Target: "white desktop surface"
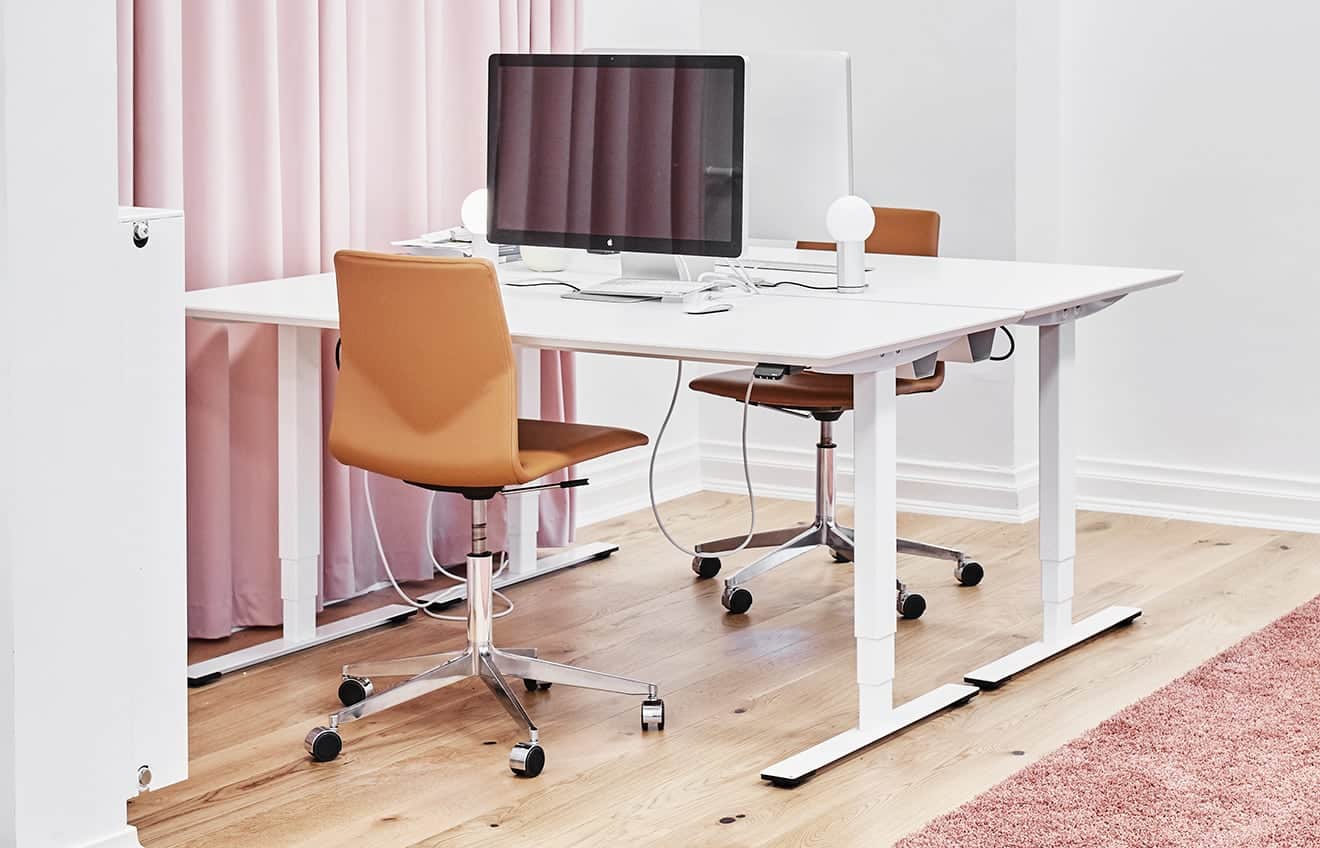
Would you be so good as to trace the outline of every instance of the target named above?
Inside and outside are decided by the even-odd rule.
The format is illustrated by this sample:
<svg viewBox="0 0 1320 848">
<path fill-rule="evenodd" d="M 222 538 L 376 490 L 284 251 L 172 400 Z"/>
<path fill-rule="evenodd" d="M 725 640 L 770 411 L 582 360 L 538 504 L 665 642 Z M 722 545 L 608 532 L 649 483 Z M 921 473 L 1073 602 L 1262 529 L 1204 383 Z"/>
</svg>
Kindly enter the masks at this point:
<svg viewBox="0 0 1320 848">
<path fill-rule="evenodd" d="M 1027 318 L 1106 300 L 1176 281 L 1183 275 L 1180 270 L 1075 265 L 992 260 L 866 254 L 868 289 L 846 296 L 861 300 L 1004 308 L 1022 311 Z M 835 275 L 756 269 L 756 262 L 800 262 L 833 264 L 835 254 L 825 251 L 756 246 L 747 248 L 742 259 L 754 276 L 771 283 L 781 280 L 796 280 L 814 285 L 833 285 Z M 815 297 L 833 293 L 811 291 L 793 286 L 780 286 L 770 290 L 782 296 Z"/>
<path fill-rule="evenodd" d="M 1021 318 L 1021 310 L 859 300 L 789 297 L 777 294 L 726 295 L 735 306 L 729 312 L 688 316 L 680 304 L 651 302 L 613 303 L 563 299 L 561 287 L 513 288 L 503 288 L 508 327 L 515 345 L 544 349 L 621 354 L 742 364 L 769 362 L 816 367 L 836 366 L 868 357 L 916 347 L 1013 322 Z M 326 328 L 338 327 L 338 307 L 333 273 L 191 291 L 187 295 L 187 316 L 194 318 Z M 571 280 L 581 286 L 618 274 L 616 259 L 613 270 L 568 271 L 550 275 L 531 272 L 519 263 L 500 267 L 500 278 L 510 281 L 538 278 Z M 607 265 L 612 261 L 589 256 L 584 264 Z"/>
</svg>

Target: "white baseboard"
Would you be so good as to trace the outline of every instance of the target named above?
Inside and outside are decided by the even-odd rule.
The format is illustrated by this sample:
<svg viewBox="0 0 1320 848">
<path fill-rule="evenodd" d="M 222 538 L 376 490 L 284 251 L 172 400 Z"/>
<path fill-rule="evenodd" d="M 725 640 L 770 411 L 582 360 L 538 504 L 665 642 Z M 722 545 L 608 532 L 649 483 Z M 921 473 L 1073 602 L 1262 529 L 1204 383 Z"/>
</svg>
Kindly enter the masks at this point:
<svg viewBox="0 0 1320 848">
<path fill-rule="evenodd" d="M 1037 506 L 1036 466 L 1012 469 L 899 459 L 897 469 L 897 494 L 900 511 L 1019 523 L 1035 518 Z M 789 448 L 756 445 L 749 446 L 748 455 L 754 491 L 765 496 L 807 501 L 814 500 L 815 472 L 815 447 Z M 737 493 L 745 490 L 739 443 L 709 440 L 700 443 L 702 485 L 706 490 Z M 836 456 L 838 502 L 848 504 L 853 502 L 853 457 L 842 453 Z"/>
<path fill-rule="evenodd" d="M 649 507 L 647 480 L 651 451 L 649 447 L 607 456 L 579 466 L 579 475 L 589 477 L 590 485 L 577 490 L 577 525 L 584 526 L 600 522 L 631 512 Z M 695 440 L 662 449 L 656 463 L 656 494 L 659 503 L 702 490 L 700 451 L 699 443 Z"/>
<path fill-rule="evenodd" d="M 125 826 L 124 828 L 106 836 L 82 843 L 81 848 L 141 848 L 136 828 L 131 826 Z"/>
<path fill-rule="evenodd" d="M 1225 525 L 1253 527 L 1299 532 L 1320 533 L 1320 480 L 1271 476 L 1081 457 L 1078 461 L 1078 504 L 1084 509 L 1172 518 Z"/>
<path fill-rule="evenodd" d="M 1085 509 L 1298 532 L 1320 533 L 1320 480 L 1081 458 L 1077 465 L 1078 506 Z M 1038 469 L 1035 463 L 1015 469 L 900 459 L 897 465 L 897 492 L 899 507 L 902 511 L 1022 523 L 1038 515 Z M 814 500 L 814 448 L 788 448 L 760 445 L 748 447 L 754 490 L 767 496 L 806 501 Z M 703 489 L 736 493 L 744 491 L 740 450 L 737 442 L 704 441 L 700 451 Z M 851 455 L 837 456 L 839 502 L 852 503 L 853 488 Z"/>
</svg>

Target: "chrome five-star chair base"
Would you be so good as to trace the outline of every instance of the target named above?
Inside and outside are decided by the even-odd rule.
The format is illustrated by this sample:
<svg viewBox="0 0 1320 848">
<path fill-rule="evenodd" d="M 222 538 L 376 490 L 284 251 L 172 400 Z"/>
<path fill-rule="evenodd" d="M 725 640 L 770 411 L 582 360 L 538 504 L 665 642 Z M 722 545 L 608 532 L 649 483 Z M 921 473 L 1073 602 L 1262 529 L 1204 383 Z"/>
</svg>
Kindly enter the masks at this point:
<svg viewBox="0 0 1320 848">
<path fill-rule="evenodd" d="M 515 775 L 534 778 L 544 768 L 545 754 L 539 742 L 538 729 L 504 678 L 521 678 L 528 692 L 546 689 L 555 684 L 643 696 L 640 719 L 642 730 L 665 728 L 665 709 L 655 684 L 539 659 L 535 648 L 499 649 L 492 642 L 493 609 L 492 554 L 485 548 L 486 500 L 472 500 L 473 552 L 467 557 L 467 647 L 463 650 L 406 658 L 344 665 L 339 697 L 345 708 L 331 715 L 327 726 L 318 726 L 309 732 L 304 742 L 313 759 L 323 762 L 335 759 L 343 748 L 339 725 L 368 716 L 470 677 L 479 677 L 512 718 L 527 730 L 529 739 L 513 746 L 508 762 Z M 410 677 L 405 682 L 375 694 L 373 677 Z"/>
<path fill-rule="evenodd" d="M 753 597 L 743 584 L 792 560 L 821 545 L 829 547 L 837 562 L 851 562 L 854 554 L 853 530 L 838 523 L 835 516 L 835 444 L 832 438 L 833 420 L 821 420 L 817 453 L 816 514 L 812 525 L 760 532 L 754 535 L 746 548 L 772 547 L 776 549 L 725 579 L 721 600 L 726 610 L 734 614 L 744 614 L 751 606 Z M 948 559 L 954 563 L 954 576 L 963 586 L 977 585 L 984 575 L 983 567 L 958 550 L 905 539 L 897 539 L 897 552 L 926 557 Z M 904 619 L 918 619 L 926 609 L 925 599 L 919 594 L 909 591 L 901 580 L 897 582 L 896 609 Z M 719 557 L 702 555 L 693 559 L 692 569 L 700 578 L 707 579 L 719 574 L 721 563 Z M 702 554 L 714 554 L 731 550 L 741 544 L 744 537 L 739 536 L 699 544 L 695 550 Z"/>
</svg>

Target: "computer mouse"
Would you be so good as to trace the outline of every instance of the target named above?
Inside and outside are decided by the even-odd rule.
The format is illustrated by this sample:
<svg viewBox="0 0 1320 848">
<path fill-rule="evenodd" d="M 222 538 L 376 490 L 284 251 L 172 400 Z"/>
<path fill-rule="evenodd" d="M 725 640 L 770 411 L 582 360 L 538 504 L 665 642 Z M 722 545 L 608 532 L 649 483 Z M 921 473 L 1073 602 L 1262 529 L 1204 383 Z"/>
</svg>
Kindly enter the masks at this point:
<svg viewBox="0 0 1320 848">
<path fill-rule="evenodd" d="M 684 310 L 686 314 L 695 315 L 714 314 L 728 311 L 733 307 L 730 303 L 708 297 L 704 297 L 684 304 Z"/>
</svg>

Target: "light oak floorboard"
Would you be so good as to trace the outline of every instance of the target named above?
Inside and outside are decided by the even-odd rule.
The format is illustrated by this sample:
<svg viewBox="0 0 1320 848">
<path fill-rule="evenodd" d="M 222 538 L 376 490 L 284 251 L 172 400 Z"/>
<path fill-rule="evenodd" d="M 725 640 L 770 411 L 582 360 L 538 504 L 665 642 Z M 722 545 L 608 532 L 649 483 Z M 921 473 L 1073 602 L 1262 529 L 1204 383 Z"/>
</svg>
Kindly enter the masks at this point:
<svg viewBox="0 0 1320 848">
<path fill-rule="evenodd" d="M 516 780 L 505 765 L 508 748 L 522 735 L 478 682 L 468 681 L 344 728 L 345 752 L 332 764 L 313 764 L 301 749 L 301 736 L 335 707 L 339 668 L 345 662 L 453 649 L 463 642 L 462 626 L 418 618 L 259 666 L 190 693 L 191 779 L 129 803 L 144 846 L 457 846 L 489 845 L 884 846 L 991 786 L 1320 592 L 1320 536 L 1095 513 L 1078 514 L 1077 617 L 1111 603 L 1138 604 L 1146 613 L 1130 628 L 1102 637 L 822 773 L 796 790 L 774 789 L 757 779 L 759 768 L 850 726 L 854 712 L 851 566 L 834 564 L 823 548 L 751 584 L 756 603 L 745 618 L 726 616 L 719 604 L 720 580 L 698 581 L 656 531 L 648 510 L 586 528 L 580 538 L 613 540 L 623 547 L 614 557 L 507 590 L 519 608 L 495 626 L 498 645 L 538 648 L 548 658 L 658 681 L 669 712 L 666 732 L 640 732 L 636 698 L 558 687 L 523 698 L 541 728 L 549 764 L 537 780 Z M 1035 527 L 905 514 L 898 523 L 903 535 L 962 547 L 986 564 L 987 578 L 979 588 L 957 587 L 947 563 L 901 556 L 900 575 L 930 603 L 922 620 L 899 623 L 897 698 L 903 701 L 1035 639 L 1039 624 Z M 702 493 L 663 506 L 679 536 L 693 542 L 743 531 L 745 506 L 738 496 Z M 785 526 L 807 520 L 809 504 L 758 500 L 758 526 Z M 220 643 L 194 643 L 192 661 L 270 637 L 273 629 L 251 629 Z M 390 600 L 380 592 L 327 610 L 325 621 Z M 725 559 L 726 573 L 759 555 L 746 552 Z"/>
</svg>

